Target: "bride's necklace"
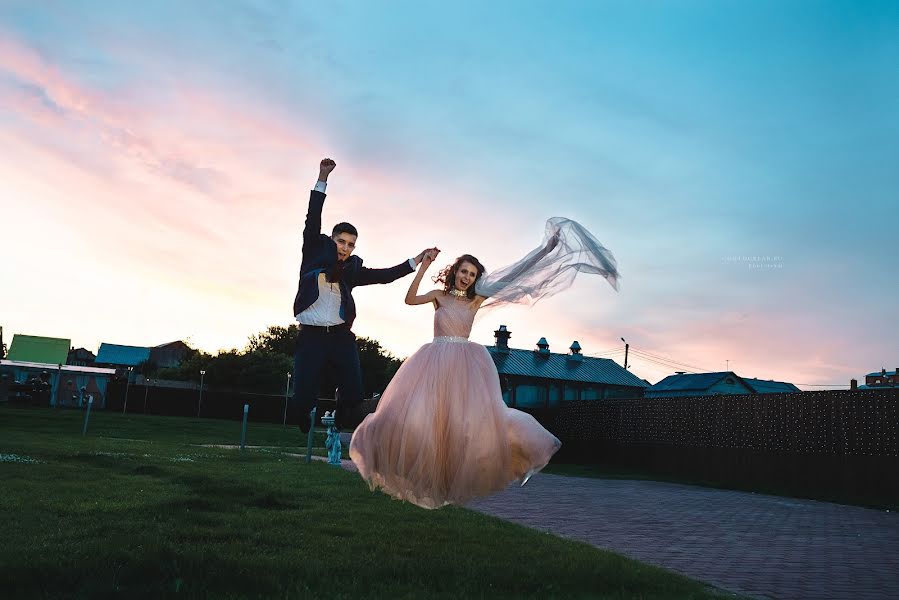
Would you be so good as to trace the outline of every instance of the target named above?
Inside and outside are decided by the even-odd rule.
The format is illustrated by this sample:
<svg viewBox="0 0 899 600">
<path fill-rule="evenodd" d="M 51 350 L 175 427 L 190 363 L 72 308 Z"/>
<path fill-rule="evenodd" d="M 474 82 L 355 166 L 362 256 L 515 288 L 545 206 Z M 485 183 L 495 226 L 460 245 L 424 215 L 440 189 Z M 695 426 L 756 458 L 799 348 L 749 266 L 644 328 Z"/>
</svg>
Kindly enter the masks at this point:
<svg viewBox="0 0 899 600">
<path fill-rule="evenodd" d="M 467 292 L 459 290 L 454 288 L 449 291 L 450 294 L 456 297 L 462 297 L 467 295 Z"/>
</svg>

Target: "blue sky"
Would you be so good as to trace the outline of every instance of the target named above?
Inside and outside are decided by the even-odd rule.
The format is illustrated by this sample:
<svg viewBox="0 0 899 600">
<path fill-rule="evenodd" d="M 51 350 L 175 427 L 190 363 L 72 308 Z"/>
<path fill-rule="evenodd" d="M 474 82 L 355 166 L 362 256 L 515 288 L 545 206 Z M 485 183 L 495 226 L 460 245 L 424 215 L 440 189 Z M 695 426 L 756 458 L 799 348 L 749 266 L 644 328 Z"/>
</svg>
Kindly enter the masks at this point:
<svg viewBox="0 0 899 600">
<path fill-rule="evenodd" d="M 556 2 L 513 3 L 359 2 L 233 2 L 61 2 L 0 4 L 0 137 L 8 187 L 0 195 L 7 258 L 0 275 L 23 291 L 0 300 L 5 331 L 72 338 L 73 344 L 96 348 L 99 342 L 155 344 L 187 336 L 205 350 L 244 345 L 247 336 L 271 324 L 289 324 L 305 195 L 321 155 L 338 159 L 324 220 L 352 220 L 361 230 L 359 251 L 369 265 L 392 264 L 435 243 L 448 257 L 473 251 L 491 270 L 516 259 L 539 241 L 546 218 L 559 215 L 579 220 L 616 254 L 623 274 L 621 292 L 585 277 L 562 297 L 483 316 L 471 337 L 488 344 L 499 321 L 513 329 L 513 346 L 530 347 L 542 335 L 559 351 L 576 338 L 586 350 L 620 360 L 620 336 L 639 349 L 713 371 L 728 365 L 742 375 L 819 385 L 838 384 L 899 361 L 899 347 L 890 327 L 899 290 L 895 235 L 899 133 L 898 10 L 894 2 Z M 357 333 L 374 337 L 402 357 L 430 338 L 430 313 L 401 305 L 407 281 L 359 291 Z M 27 237 L 10 223 L 37 220 L 47 224 L 49 253 L 79 266 L 61 282 L 25 272 Z M 630 360 L 636 373 L 654 382 L 674 369 L 639 357 Z M 59 309 L 58 290 L 79 289 L 79 298 Z"/>
</svg>

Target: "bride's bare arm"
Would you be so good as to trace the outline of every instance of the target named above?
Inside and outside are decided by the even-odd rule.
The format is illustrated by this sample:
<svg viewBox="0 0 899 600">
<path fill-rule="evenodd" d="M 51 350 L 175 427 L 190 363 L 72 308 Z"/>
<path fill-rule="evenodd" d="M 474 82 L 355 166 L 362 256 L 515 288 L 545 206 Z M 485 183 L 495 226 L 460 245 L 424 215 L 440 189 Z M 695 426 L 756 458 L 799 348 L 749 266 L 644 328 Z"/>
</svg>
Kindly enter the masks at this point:
<svg viewBox="0 0 899 600">
<path fill-rule="evenodd" d="M 436 256 L 436 252 L 432 251 L 426 253 L 422 260 L 421 264 L 407 291 L 404 302 L 408 305 L 414 305 L 430 303 L 436 303 L 436 301 L 439 290 L 432 290 L 422 295 L 418 295 L 418 289 L 425 272 L 431 264 Z"/>
</svg>

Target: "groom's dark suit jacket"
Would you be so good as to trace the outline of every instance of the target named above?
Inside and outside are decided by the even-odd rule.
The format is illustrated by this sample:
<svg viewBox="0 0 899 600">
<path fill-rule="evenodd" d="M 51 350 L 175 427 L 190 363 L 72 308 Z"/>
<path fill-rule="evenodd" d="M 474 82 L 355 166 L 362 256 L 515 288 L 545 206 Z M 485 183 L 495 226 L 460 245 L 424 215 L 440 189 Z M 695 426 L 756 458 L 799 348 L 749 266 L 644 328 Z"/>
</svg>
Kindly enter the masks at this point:
<svg viewBox="0 0 899 600">
<path fill-rule="evenodd" d="M 321 233 L 321 214 L 326 194 L 312 190 L 303 235 L 302 258 L 299 285 L 293 308 L 295 317 L 313 304 L 319 296 L 318 277 L 321 272 L 333 273 L 337 264 L 337 245 L 329 236 Z M 387 284 L 414 271 L 408 260 L 393 267 L 382 269 L 364 268 L 362 258 L 352 254 L 339 271 L 339 282 L 341 298 L 340 316 L 350 328 L 357 314 L 352 294 L 353 287 L 374 284 Z"/>
</svg>

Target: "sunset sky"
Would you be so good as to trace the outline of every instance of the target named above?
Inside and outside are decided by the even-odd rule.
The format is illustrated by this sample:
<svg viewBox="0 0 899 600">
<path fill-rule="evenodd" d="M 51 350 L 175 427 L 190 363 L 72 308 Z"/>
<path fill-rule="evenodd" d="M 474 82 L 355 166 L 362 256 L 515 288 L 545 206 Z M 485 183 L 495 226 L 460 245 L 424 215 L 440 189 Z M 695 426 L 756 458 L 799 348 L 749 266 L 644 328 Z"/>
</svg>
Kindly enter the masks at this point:
<svg viewBox="0 0 899 600">
<path fill-rule="evenodd" d="M 569 291 L 529 307 L 498 309 L 479 318 L 471 339 L 489 344 L 499 323 L 512 330 L 511 346 L 530 349 L 544 335 L 553 351 L 565 351 L 575 338 L 587 354 L 622 360 L 624 337 L 631 345 L 631 370 L 653 383 L 676 371 L 733 370 L 742 376 L 790 381 L 802 387 L 844 385 L 872 370 L 899 368 L 896 315 L 899 292 L 899 69 L 899 4 L 892 2 L 347 2 L 179 1 L 120 2 L 0 0 L 0 319 L 7 344 L 14 333 L 62 337 L 96 352 L 100 342 L 150 346 L 179 339 L 209 352 L 246 345 L 247 337 L 270 326 L 291 324 L 306 203 L 322 156 L 339 163 L 329 183 L 324 224 L 348 220 L 360 229 L 357 252 L 369 266 L 391 266 L 433 244 L 443 249 L 440 265 L 467 251 L 493 270 L 518 258 L 541 242 L 545 220 L 559 215 L 580 221 L 616 255 L 622 275 L 619 293 L 598 277 L 580 276 Z M 432 309 L 402 303 L 411 276 L 391 285 L 358 289 L 356 330 L 403 358 L 432 337 Z"/>
</svg>

